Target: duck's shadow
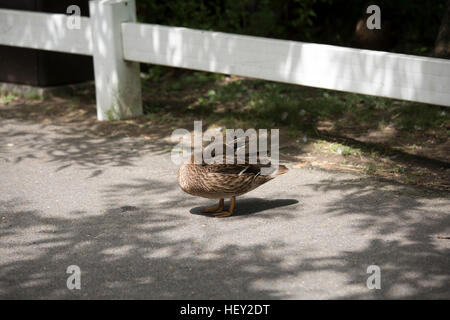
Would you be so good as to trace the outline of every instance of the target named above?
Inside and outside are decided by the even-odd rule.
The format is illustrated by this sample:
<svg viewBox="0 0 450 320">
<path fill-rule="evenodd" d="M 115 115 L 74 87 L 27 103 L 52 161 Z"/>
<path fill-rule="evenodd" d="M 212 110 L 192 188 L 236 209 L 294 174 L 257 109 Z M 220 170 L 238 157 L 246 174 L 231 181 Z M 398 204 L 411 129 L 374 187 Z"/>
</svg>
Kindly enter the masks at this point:
<svg viewBox="0 0 450 320">
<path fill-rule="evenodd" d="M 237 199 L 235 208 L 232 216 L 245 216 L 272 209 L 293 205 L 298 203 L 298 200 L 292 199 L 275 199 L 271 200 L 258 198 L 245 198 L 243 199 Z M 210 213 L 206 213 L 202 211 L 208 206 L 194 207 L 190 211 L 191 214 L 200 215 L 207 217 L 215 217 Z M 229 201 L 226 200 L 224 210 L 228 210 L 229 205 Z M 213 206 L 215 203 L 211 203 L 209 206 Z"/>
</svg>

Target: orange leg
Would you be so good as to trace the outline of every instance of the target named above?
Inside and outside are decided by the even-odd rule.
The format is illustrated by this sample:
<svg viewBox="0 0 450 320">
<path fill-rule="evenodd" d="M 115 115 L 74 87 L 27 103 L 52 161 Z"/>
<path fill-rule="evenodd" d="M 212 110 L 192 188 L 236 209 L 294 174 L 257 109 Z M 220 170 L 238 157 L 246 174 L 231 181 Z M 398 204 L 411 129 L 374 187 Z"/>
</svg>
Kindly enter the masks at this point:
<svg viewBox="0 0 450 320">
<path fill-rule="evenodd" d="M 209 207 L 204 209 L 203 212 L 208 213 L 222 212 L 224 205 L 224 200 L 225 199 L 221 198 L 217 206 Z"/>
<path fill-rule="evenodd" d="M 218 212 L 213 215 L 216 217 L 221 217 L 219 218 L 231 216 L 233 213 L 235 206 L 235 196 L 234 196 L 231 198 L 229 210 L 228 211 L 224 211 Z"/>
</svg>

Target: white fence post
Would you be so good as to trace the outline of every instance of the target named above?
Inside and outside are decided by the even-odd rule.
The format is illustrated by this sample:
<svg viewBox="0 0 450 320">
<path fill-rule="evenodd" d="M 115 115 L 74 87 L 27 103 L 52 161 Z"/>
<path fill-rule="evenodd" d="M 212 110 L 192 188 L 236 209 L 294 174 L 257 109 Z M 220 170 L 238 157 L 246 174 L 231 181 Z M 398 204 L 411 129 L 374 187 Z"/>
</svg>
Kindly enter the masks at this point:
<svg viewBox="0 0 450 320">
<path fill-rule="evenodd" d="M 135 62 L 125 61 L 123 53 L 121 23 L 124 22 L 136 22 L 136 13 L 135 0 L 91 0 L 89 4 L 90 10 L 92 36 L 97 110 L 97 115 L 99 120 L 109 120 L 130 118 L 142 114 L 142 107 L 140 73 L 139 63 Z"/>
</svg>

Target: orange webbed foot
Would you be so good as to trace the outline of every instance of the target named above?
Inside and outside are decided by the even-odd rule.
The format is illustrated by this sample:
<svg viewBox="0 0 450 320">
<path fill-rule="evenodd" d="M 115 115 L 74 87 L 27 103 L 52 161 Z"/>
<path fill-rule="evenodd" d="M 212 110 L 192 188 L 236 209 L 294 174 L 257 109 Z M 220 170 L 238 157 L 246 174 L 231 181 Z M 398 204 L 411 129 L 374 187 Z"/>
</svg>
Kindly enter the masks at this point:
<svg viewBox="0 0 450 320">
<path fill-rule="evenodd" d="M 216 212 L 212 215 L 215 217 L 221 218 L 228 217 L 232 215 L 235 207 L 235 198 L 234 196 L 231 198 L 230 207 L 228 211 L 222 211 Z"/>
<path fill-rule="evenodd" d="M 222 212 L 223 210 L 224 204 L 224 200 L 222 197 L 219 202 L 217 206 L 209 207 L 204 209 L 203 212 L 206 213 L 213 213 Z"/>
</svg>

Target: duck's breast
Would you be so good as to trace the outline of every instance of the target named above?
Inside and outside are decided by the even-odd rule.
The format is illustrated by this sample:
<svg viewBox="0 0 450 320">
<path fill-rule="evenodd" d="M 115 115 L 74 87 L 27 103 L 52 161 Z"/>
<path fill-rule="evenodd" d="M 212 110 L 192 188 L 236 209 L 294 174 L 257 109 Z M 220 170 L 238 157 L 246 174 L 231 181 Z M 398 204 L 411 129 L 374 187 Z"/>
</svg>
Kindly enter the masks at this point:
<svg viewBox="0 0 450 320">
<path fill-rule="evenodd" d="M 218 196 L 216 191 L 207 184 L 206 179 L 207 172 L 203 171 L 201 165 L 189 164 L 184 164 L 179 167 L 178 173 L 178 183 L 181 189 L 185 192 L 192 195 L 197 196 L 208 198 L 217 198 Z"/>
</svg>

